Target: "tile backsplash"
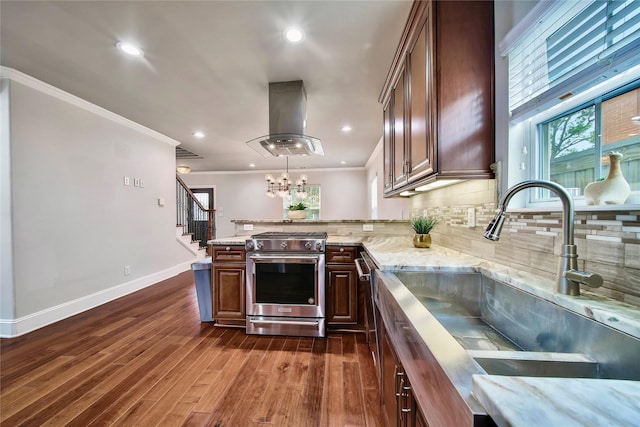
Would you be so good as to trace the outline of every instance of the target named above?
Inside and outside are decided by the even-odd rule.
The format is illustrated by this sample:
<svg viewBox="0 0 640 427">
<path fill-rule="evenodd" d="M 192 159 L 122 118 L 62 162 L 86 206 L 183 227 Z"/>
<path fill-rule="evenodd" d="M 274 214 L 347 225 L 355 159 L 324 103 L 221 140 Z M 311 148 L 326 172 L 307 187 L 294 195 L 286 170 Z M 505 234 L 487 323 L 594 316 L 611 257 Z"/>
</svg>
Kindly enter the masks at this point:
<svg viewBox="0 0 640 427">
<path fill-rule="evenodd" d="M 411 207 L 414 214 L 421 214 L 426 210 L 428 214 L 439 218 L 441 222 L 432 232 L 434 243 L 482 258 L 555 280 L 562 241 L 562 212 L 535 212 L 530 209 L 512 210 L 507 214 L 499 242 L 489 241 L 482 236 L 485 228 L 496 212 L 495 181 L 485 181 L 471 181 L 416 196 L 411 199 Z M 583 287 L 584 291 L 591 292 L 640 307 L 640 210 L 604 210 L 600 207 L 589 211 L 577 210 L 575 220 L 575 241 L 578 253 L 578 268 L 601 275 L 604 279 L 603 287 L 596 289 Z M 468 209 L 473 207 L 476 217 L 476 227 L 468 227 Z"/>
</svg>

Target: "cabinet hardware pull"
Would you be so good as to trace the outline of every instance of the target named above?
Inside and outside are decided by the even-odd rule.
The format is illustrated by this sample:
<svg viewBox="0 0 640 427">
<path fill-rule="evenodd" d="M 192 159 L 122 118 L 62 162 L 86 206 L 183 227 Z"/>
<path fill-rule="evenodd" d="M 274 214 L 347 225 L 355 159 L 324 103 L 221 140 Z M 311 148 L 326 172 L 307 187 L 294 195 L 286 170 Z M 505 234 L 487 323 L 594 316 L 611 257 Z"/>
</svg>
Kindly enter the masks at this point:
<svg viewBox="0 0 640 427">
<path fill-rule="evenodd" d="M 231 248 L 227 246 L 225 249 L 227 252 L 232 250 L 231 249 Z"/>
</svg>

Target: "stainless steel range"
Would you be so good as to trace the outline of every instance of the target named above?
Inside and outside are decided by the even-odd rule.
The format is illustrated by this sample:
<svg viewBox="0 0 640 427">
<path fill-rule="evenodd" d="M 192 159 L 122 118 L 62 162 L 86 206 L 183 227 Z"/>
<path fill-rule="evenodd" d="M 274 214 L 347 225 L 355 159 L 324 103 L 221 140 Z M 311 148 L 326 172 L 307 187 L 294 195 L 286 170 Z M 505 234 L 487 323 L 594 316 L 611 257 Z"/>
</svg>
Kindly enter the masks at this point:
<svg viewBox="0 0 640 427">
<path fill-rule="evenodd" d="M 323 232 L 300 233 L 296 232 L 270 232 L 253 235 L 246 242 L 247 255 L 246 330 L 247 334 L 272 335 L 288 335 L 318 337 L 325 337 L 325 250 L 327 234 Z"/>
</svg>

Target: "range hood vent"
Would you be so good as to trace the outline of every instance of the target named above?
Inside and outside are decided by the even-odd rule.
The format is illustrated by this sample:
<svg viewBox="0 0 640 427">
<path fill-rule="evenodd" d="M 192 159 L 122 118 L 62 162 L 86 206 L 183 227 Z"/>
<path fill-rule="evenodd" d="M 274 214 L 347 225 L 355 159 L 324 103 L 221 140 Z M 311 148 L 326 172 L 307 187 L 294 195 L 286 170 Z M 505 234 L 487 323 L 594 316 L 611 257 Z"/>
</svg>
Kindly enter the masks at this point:
<svg viewBox="0 0 640 427">
<path fill-rule="evenodd" d="M 265 157 L 317 155 L 325 155 L 319 138 L 304 135 L 304 130 L 306 119 L 306 93 L 303 83 L 300 79 L 299 81 L 279 82 L 269 83 L 269 135 L 251 140 L 247 144 L 252 148 Z"/>
</svg>

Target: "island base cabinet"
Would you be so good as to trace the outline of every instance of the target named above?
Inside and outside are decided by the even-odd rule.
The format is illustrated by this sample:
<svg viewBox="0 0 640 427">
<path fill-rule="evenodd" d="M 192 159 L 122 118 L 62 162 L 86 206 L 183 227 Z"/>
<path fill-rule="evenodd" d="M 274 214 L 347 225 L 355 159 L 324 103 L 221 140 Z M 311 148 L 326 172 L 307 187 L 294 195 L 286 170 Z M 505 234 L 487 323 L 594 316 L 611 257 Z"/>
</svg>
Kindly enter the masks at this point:
<svg viewBox="0 0 640 427">
<path fill-rule="evenodd" d="M 213 317 L 221 319 L 237 319 L 245 321 L 245 269 L 232 264 L 227 265 L 221 264 L 213 267 L 212 272 L 213 276 L 214 298 Z"/>
<path fill-rule="evenodd" d="M 328 276 L 327 285 L 327 320 L 329 325 L 353 325 L 357 324 L 358 318 L 358 311 L 357 307 L 358 303 L 357 272 L 355 266 L 351 265 L 331 265 L 327 267 Z"/>
</svg>

